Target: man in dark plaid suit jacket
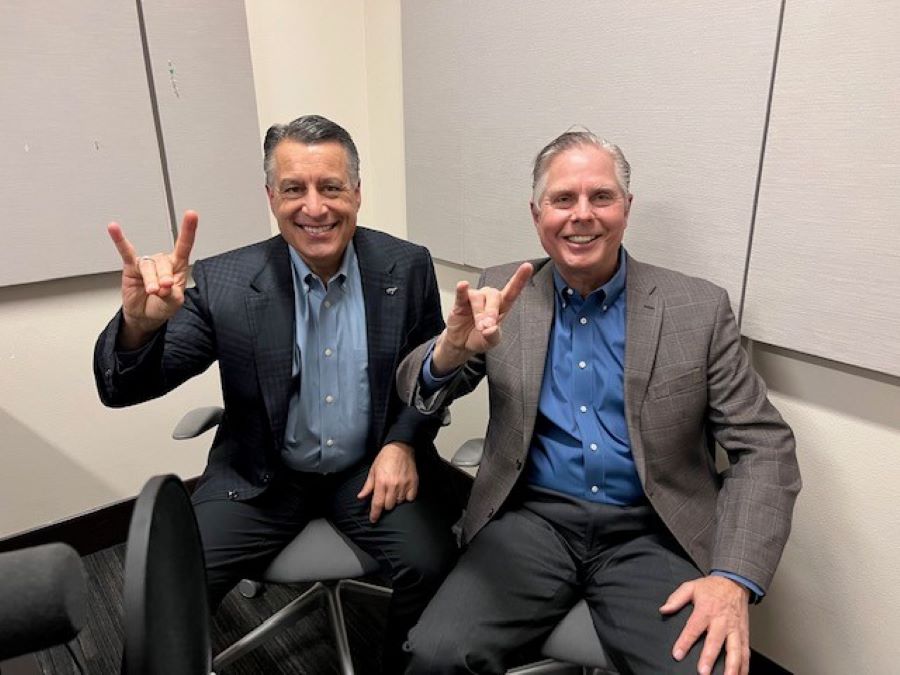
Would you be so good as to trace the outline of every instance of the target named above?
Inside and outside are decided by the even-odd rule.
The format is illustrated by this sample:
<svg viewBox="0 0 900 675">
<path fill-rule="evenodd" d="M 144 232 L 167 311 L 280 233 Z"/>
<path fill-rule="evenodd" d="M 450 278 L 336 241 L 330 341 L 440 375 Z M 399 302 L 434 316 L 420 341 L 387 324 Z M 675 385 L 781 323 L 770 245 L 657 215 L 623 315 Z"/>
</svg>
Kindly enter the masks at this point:
<svg viewBox="0 0 900 675">
<path fill-rule="evenodd" d="M 487 377 L 491 411 L 482 460 L 461 528 L 466 551 L 410 635 L 413 673 L 504 673 L 522 646 L 546 636 L 580 597 L 587 601 L 598 636 L 621 673 L 747 673 L 749 658 L 748 602 L 765 594 L 786 543 L 800 480 L 791 430 L 767 399 L 765 385 L 749 364 L 725 291 L 708 282 L 634 260 L 621 246 L 632 199 L 629 189 L 630 167 L 618 147 L 587 132 L 566 132 L 546 146 L 535 159 L 532 216 L 547 259 L 486 269 L 477 291 L 461 281 L 445 333 L 411 353 L 397 371 L 402 397 L 425 412 L 439 410 Z M 710 434 L 728 454 L 729 468 L 719 473 L 709 440 Z"/>
<path fill-rule="evenodd" d="M 443 469 L 432 443 L 440 421 L 401 402 L 394 383 L 395 367 L 410 349 L 444 329 L 431 257 L 426 249 L 355 224 L 361 201 L 358 151 L 346 130 L 317 115 L 270 127 L 264 145 L 267 192 L 281 235 L 194 264 L 194 287 L 187 289 L 188 264 L 199 217 L 187 211 L 173 253 L 139 256 L 115 222 L 108 230 L 123 260 L 122 308 L 97 340 L 94 366 L 98 390 L 105 405 L 124 406 L 161 396 L 218 360 L 225 411 L 193 500 L 205 553 L 211 606 L 215 608 L 238 579 L 258 574 L 310 519 L 323 515 L 381 563 L 393 586 L 384 671 L 402 670 L 402 641 L 457 556 L 450 528 L 457 516 L 438 476 Z"/>
</svg>

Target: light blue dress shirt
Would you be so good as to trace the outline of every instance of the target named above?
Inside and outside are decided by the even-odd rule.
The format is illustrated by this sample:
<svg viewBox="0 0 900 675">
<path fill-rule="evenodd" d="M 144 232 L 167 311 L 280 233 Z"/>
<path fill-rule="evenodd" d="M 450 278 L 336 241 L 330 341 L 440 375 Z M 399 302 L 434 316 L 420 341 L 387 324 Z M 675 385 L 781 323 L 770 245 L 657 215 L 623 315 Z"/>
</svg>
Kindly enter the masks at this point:
<svg viewBox="0 0 900 675">
<path fill-rule="evenodd" d="M 350 241 L 338 272 L 328 281 L 328 288 L 309 268 L 295 250 L 289 246 L 293 272 L 295 297 L 295 343 L 292 374 L 296 380 L 299 374 L 299 387 L 290 399 L 282 456 L 284 463 L 293 470 L 331 474 L 351 466 L 364 456 L 371 414 L 365 309 L 360 272 L 354 246 Z"/>
</svg>

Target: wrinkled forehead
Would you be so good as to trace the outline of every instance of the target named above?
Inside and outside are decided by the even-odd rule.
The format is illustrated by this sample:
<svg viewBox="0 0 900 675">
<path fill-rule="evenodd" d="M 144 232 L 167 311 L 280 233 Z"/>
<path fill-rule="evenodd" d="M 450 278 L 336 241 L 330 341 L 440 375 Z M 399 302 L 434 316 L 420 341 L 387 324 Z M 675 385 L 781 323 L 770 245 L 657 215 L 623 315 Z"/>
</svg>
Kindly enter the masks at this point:
<svg viewBox="0 0 900 675">
<path fill-rule="evenodd" d="M 595 187 L 609 187 L 620 188 L 615 169 L 615 160 L 607 150 L 590 145 L 581 145 L 564 150 L 550 160 L 545 173 L 545 190 L 554 189 L 561 185 L 591 184 Z"/>
<path fill-rule="evenodd" d="M 331 141 L 308 144 L 284 138 L 274 149 L 274 177 L 276 181 L 287 179 L 320 180 L 328 178 L 336 178 L 344 182 L 350 182 L 349 161 L 346 150 L 340 143 Z"/>
</svg>

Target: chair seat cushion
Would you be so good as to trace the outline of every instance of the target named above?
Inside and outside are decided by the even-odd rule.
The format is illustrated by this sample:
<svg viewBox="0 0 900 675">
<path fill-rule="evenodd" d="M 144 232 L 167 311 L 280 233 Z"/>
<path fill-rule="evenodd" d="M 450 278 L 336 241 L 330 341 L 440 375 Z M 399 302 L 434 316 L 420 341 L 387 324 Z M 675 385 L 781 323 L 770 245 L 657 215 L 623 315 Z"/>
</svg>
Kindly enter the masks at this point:
<svg viewBox="0 0 900 675">
<path fill-rule="evenodd" d="M 542 647 L 542 655 L 557 660 L 592 667 L 613 668 L 598 637 L 587 605 L 584 600 L 580 600 L 556 627 Z"/>
<path fill-rule="evenodd" d="M 373 558 L 364 552 L 338 531 L 326 519 L 317 519 L 310 522 L 276 557 L 265 571 L 261 581 L 280 583 L 291 583 L 338 580 L 369 575 L 379 571 L 379 565 Z"/>
</svg>

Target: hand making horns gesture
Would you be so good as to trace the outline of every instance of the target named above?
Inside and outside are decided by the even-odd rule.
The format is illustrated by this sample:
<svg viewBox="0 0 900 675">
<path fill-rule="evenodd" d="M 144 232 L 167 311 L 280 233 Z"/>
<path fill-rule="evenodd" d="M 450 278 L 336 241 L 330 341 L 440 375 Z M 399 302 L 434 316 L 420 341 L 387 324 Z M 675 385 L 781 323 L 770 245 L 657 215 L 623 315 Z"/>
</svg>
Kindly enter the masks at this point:
<svg viewBox="0 0 900 675">
<path fill-rule="evenodd" d="M 447 327 L 437 341 L 431 363 L 436 374 L 446 374 L 465 363 L 472 355 L 485 352 L 498 344 L 501 338 L 501 324 L 533 273 L 533 266 L 529 263 L 522 263 L 501 291 L 490 287 L 471 289 L 465 280 L 457 284 L 454 306 L 447 319 Z"/>
<path fill-rule="evenodd" d="M 180 309 L 184 301 L 190 254 L 194 243 L 198 220 L 197 213 L 189 210 L 185 212 L 173 252 L 167 253 L 158 253 L 152 256 L 138 255 L 134 247 L 127 239 L 118 223 L 110 222 L 107 229 L 123 261 L 122 282 L 122 305 L 124 321 L 119 337 L 119 346 L 125 349 L 134 349 L 143 344 Z"/>
</svg>

